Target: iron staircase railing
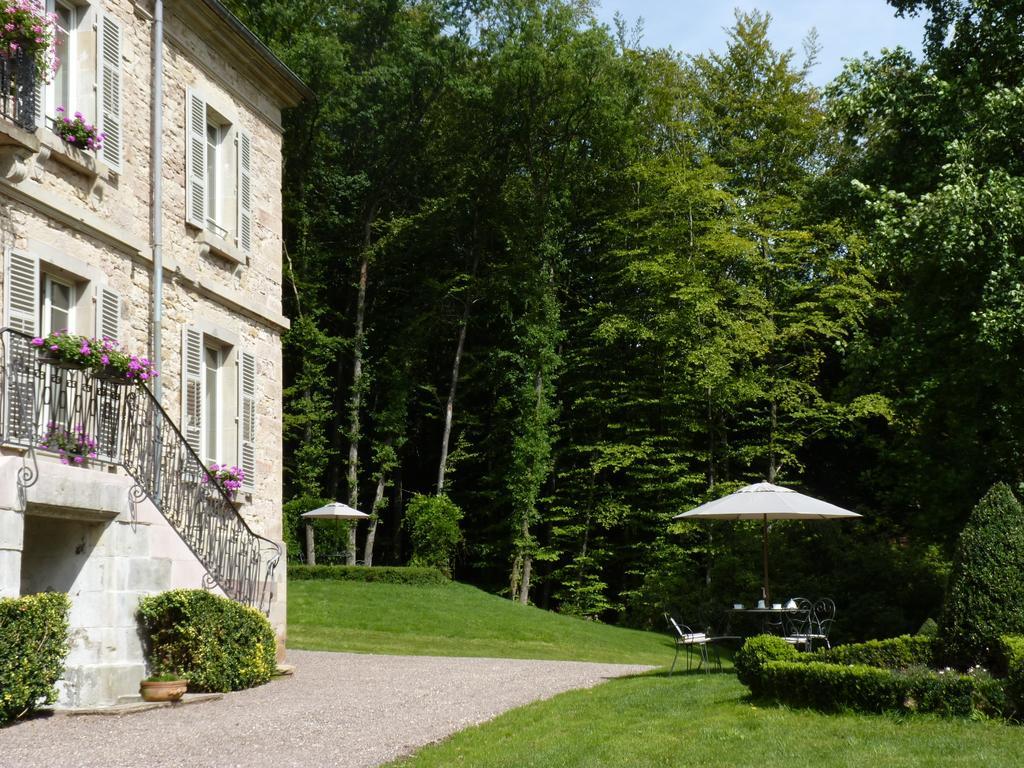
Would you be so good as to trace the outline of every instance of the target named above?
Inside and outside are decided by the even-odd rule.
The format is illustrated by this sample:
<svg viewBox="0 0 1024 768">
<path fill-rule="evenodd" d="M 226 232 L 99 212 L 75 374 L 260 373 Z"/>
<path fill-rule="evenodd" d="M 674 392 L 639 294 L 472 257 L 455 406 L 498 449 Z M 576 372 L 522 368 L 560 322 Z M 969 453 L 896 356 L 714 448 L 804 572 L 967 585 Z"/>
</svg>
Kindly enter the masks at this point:
<svg viewBox="0 0 1024 768">
<path fill-rule="evenodd" d="M 0 329 L 0 444 L 24 448 L 33 461 L 46 435 L 85 433 L 94 444 L 95 457 L 85 461 L 120 465 L 135 481 L 130 493 L 134 504 L 149 498 L 207 570 L 204 587 L 219 586 L 229 597 L 268 613 L 273 597 L 273 575 L 283 553 L 281 545 L 252 531 L 220 484 L 213 481 L 206 467 L 148 388 L 130 381 L 105 378 L 91 371 L 41 357 L 28 335 L 11 328 Z M 20 482 L 30 486 L 37 470 L 25 467 Z"/>
</svg>

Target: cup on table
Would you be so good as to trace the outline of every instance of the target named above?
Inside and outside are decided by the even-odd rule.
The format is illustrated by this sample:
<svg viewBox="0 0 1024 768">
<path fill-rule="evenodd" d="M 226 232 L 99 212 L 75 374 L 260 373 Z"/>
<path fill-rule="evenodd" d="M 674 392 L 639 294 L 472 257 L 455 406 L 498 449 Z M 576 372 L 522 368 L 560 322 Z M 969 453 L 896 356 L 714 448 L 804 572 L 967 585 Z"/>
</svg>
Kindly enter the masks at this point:
<svg viewBox="0 0 1024 768">
<path fill-rule="evenodd" d="M 765 606 L 765 601 L 762 599 L 758 601 L 757 606 L 759 609 L 763 609 L 767 606 Z"/>
<path fill-rule="evenodd" d="M 745 606 L 741 603 L 734 603 L 733 605 L 733 609 L 738 610 L 742 610 Z"/>
<path fill-rule="evenodd" d="M 773 602 L 772 607 L 774 610 L 778 610 L 782 609 L 782 604 L 780 603 L 774 603 Z"/>
</svg>

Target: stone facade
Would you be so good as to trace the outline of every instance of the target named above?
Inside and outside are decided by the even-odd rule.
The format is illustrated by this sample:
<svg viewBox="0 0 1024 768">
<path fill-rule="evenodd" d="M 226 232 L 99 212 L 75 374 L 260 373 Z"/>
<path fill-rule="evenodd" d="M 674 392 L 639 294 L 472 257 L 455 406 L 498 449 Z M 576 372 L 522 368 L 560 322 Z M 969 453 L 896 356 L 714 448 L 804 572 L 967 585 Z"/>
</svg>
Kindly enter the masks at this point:
<svg viewBox="0 0 1024 768">
<path fill-rule="evenodd" d="M 195 329 L 206 353 L 204 395 L 217 404 L 195 423 L 203 460 L 241 465 L 236 363 L 244 351 L 256 364 L 253 484 L 241 496 L 240 513 L 255 532 L 280 543 L 282 535 L 281 334 L 289 327 L 281 307 L 282 205 L 281 112 L 304 96 L 304 87 L 214 0 L 168 0 L 164 7 L 162 200 L 158 210 L 163 230 L 162 406 L 183 431 L 183 328 Z M 74 70 L 69 105 L 93 121 L 103 117 L 104 76 L 97 62 L 105 55 L 101 34 L 119 33 L 120 155 L 86 154 L 70 148 L 45 125 L 30 134 L 0 115 L 0 250 L 6 262 L 0 280 L 14 284 L 7 264 L 12 254 L 31 257 L 40 270 L 38 334 L 46 331 L 49 279 L 72 286 L 74 332 L 94 335 L 100 288 L 115 296 L 119 306 L 118 336 L 126 349 L 152 355 L 153 246 L 152 215 L 153 3 L 149 0 L 78 0 L 71 8 Z M 133 621 L 138 596 L 176 586 L 200 587 L 205 570 L 150 502 L 131 508 L 127 473 L 113 464 L 73 469 L 40 455 L 38 480 L 27 490 L 17 490 L 24 450 L 0 446 L 0 597 L 54 588 L 72 593 L 75 642 L 61 690 L 64 705 L 110 704 L 135 692 L 142 672 L 141 647 Z M 187 197 L 195 178 L 187 170 L 190 96 L 196 94 L 208 108 L 211 154 L 202 158 L 216 183 L 207 194 L 218 203 L 207 224 L 188 224 Z M 252 154 L 247 163 L 251 236 L 248 249 L 242 247 L 241 179 L 243 134 Z M 286 595 L 282 560 L 270 615 L 283 645 Z M 11 324 L 10 286 L 4 284 L 4 325 Z"/>
</svg>

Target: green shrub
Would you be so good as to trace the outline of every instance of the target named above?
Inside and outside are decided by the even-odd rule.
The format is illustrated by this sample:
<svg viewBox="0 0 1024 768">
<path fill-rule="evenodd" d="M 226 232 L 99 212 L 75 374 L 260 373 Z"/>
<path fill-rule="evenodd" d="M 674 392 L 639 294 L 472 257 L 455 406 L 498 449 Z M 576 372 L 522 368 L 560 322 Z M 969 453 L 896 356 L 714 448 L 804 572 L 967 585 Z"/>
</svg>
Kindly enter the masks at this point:
<svg viewBox="0 0 1024 768">
<path fill-rule="evenodd" d="M 905 669 L 916 666 L 928 666 L 932 664 L 934 655 L 933 649 L 934 641 L 931 637 L 919 635 L 903 635 L 903 636 L 881 640 L 873 640 L 862 643 L 837 646 L 833 648 L 820 650 L 810 655 L 814 660 L 845 665 L 862 665 L 886 669 Z"/>
<path fill-rule="evenodd" d="M 739 681 L 748 687 L 755 696 L 762 696 L 764 692 L 761 687 L 763 669 L 766 664 L 773 661 L 794 659 L 799 655 L 794 647 L 778 636 L 766 635 L 760 635 L 748 639 L 735 654 L 734 665 Z"/>
<path fill-rule="evenodd" d="M 386 583 L 413 585 L 432 585 L 449 583 L 450 579 L 446 574 L 436 568 L 422 567 L 393 567 L 387 566 L 379 567 L 324 565 L 309 566 L 305 565 L 288 565 L 288 576 L 289 580 L 331 580 Z"/>
<path fill-rule="evenodd" d="M 460 508 L 444 494 L 436 495 L 417 494 L 409 503 L 406 509 L 404 524 L 409 531 L 412 547 L 412 555 L 409 565 L 437 568 L 450 575 L 454 556 L 457 548 L 463 539 L 459 524 L 463 514 Z"/>
<path fill-rule="evenodd" d="M 921 669 L 900 672 L 863 665 L 844 665 L 813 661 L 769 661 L 762 668 L 760 685 L 764 695 L 791 706 L 810 707 L 826 711 L 850 709 L 867 712 L 899 711 L 920 712 L 965 716 L 973 711 L 974 678 L 954 672 L 939 672 Z"/>
<path fill-rule="evenodd" d="M 152 674 L 177 673 L 188 679 L 190 690 L 225 692 L 251 687 L 267 682 L 276 669 L 276 642 L 274 632 L 267 618 L 257 610 L 202 590 L 179 589 L 144 598 L 140 601 L 139 612 L 147 637 L 147 658 Z"/>
<path fill-rule="evenodd" d="M 1014 635 L 1006 635 L 1001 638 L 1001 652 L 1000 667 L 1006 674 L 1006 690 L 1009 708 L 1012 714 L 1019 718 L 1024 714 L 1024 636 Z"/>
<path fill-rule="evenodd" d="M 921 625 L 916 634 L 922 636 L 934 638 L 938 635 L 939 629 L 937 622 L 931 618 L 927 618 Z"/>
<path fill-rule="evenodd" d="M 998 663 L 999 652 L 998 639 L 1005 634 L 1024 634 L 1024 509 L 1006 484 L 996 483 L 973 510 L 960 536 L 955 555 L 939 633 L 940 649 L 944 662 L 965 670 L 977 664 L 988 666 Z"/>
<path fill-rule="evenodd" d="M 54 686 L 64 671 L 64 661 L 69 649 L 69 630 L 67 618 L 71 602 L 65 593 L 42 593 L 16 598 L 0 598 L 0 725 L 27 714 L 43 704 L 52 703 L 58 694 Z"/>
</svg>

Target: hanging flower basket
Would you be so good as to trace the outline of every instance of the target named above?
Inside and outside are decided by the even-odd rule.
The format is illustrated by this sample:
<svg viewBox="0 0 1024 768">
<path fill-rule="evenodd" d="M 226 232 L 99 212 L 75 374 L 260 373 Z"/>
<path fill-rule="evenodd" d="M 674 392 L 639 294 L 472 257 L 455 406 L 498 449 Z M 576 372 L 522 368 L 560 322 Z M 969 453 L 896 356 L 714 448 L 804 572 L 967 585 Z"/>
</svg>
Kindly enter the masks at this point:
<svg viewBox="0 0 1024 768">
<path fill-rule="evenodd" d="M 46 13 L 44 3 L 39 0 L 0 0 L 0 58 L 13 59 L 21 55 L 29 56 L 34 60 L 36 74 L 43 82 L 50 83 L 59 63 L 55 51 L 56 15 Z"/>
<path fill-rule="evenodd" d="M 106 138 L 106 134 L 99 131 L 98 127 L 87 122 L 81 112 L 75 112 L 73 119 L 67 116 L 65 107 L 61 106 L 56 109 L 58 115 L 54 121 L 54 132 L 70 147 L 83 151 L 99 151 L 102 147 L 102 142 Z"/>
<path fill-rule="evenodd" d="M 96 377 L 111 381 L 143 383 L 160 375 L 149 359 L 121 351 L 119 342 L 108 337 L 92 338 L 68 333 L 64 331 L 55 331 L 47 336 L 32 339 L 31 344 L 39 349 L 40 359 L 58 367 L 91 369 Z"/>
<path fill-rule="evenodd" d="M 229 499 L 235 503 L 236 496 L 244 481 L 245 475 L 244 471 L 236 466 L 220 465 L 215 463 L 210 465 L 208 474 L 204 475 L 202 482 L 206 484 L 213 483 L 223 488 Z"/>
<path fill-rule="evenodd" d="M 60 457 L 61 462 L 66 465 L 82 467 L 86 466 L 89 460 L 97 457 L 97 441 L 85 432 L 83 425 L 77 425 L 70 430 L 53 422 L 49 422 L 46 431 L 41 440 L 38 447 L 45 450 L 56 452 Z"/>
</svg>

